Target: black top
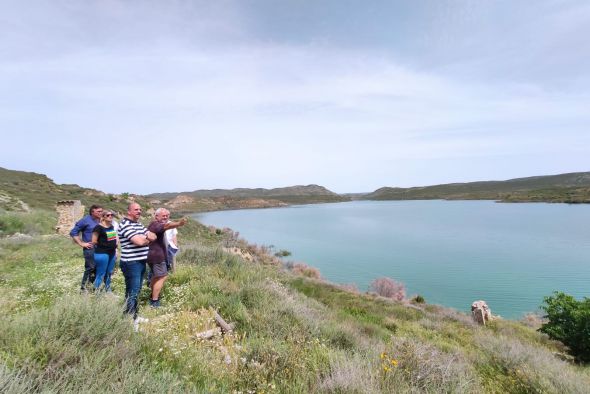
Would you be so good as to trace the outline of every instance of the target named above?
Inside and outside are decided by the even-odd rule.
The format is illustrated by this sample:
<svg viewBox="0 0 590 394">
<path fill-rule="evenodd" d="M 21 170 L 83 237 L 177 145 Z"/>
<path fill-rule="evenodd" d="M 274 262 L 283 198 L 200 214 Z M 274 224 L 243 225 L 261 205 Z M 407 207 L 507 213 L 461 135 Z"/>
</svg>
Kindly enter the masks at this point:
<svg viewBox="0 0 590 394">
<path fill-rule="evenodd" d="M 115 231 L 113 226 L 106 228 L 99 224 L 94 227 L 93 233 L 98 233 L 98 238 L 97 243 L 95 249 L 95 253 L 107 254 L 111 255 L 115 253 L 117 245 L 117 232 Z"/>
<path fill-rule="evenodd" d="M 152 221 L 148 226 L 148 230 L 156 234 L 157 236 L 157 240 L 149 244 L 148 263 L 160 263 L 166 261 L 167 255 L 166 251 L 166 247 L 164 239 L 164 224 L 160 223 L 156 221 Z"/>
</svg>

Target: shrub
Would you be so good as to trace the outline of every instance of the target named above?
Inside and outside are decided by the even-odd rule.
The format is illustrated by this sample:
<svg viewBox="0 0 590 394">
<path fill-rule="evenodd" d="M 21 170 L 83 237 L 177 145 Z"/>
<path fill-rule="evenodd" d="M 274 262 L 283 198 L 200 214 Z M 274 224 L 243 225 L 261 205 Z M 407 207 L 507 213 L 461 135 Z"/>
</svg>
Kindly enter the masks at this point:
<svg viewBox="0 0 590 394">
<path fill-rule="evenodd" d="M 586 362 L 590 361 L 590 298 L 585 298 L 581 301 L 576 300 L 574 297 L 561 292 L 554 292 L 553 296 L 544 297 L 544 305 L 540 307 L 547 313 L 548 322 L 542 325 L 539 331 L 547 334 L 553 339 L 559 340 L 569 347 L 572 354 L 580 360 Z"/>
<path fill-rule="evenodd" d="M 338 288 L 350 293 L 359 294 L 360 292 L 357 285 L 354 283 L 345 283 L 347 284 L 342 284 L 338 285 Z"/>
<path fill-rule="evenodd" d="M 292 253 L 290 251 L 286 250 L 281 250 L 273 254 L 277 257 L 286 257 L 291 255 Z"/>
<path fill-rule="evenodd" d="M 424 297 L 420 295 L 417 295 L 411 300 L 415 303 L 422 304 L 426 302 Z"/>
<path fill-rule="evenodd" d="M 519 322 L 528 327 L 532 328 L 536 330 L 540 328 L 542 324 L 547 323 L 547 319 L 544 319 L 540 314 L 534 313 L 526 313 L 519 321 Z"/>
<path fill-rule="evenodd" d="M 320 279 L 321 277 L 320 271 L 317 268 L 311 267 L 304 263 L 294 263 L 292 267 L 292 272 L 298 275 L 301 275 L 309 278 Z"/>
<path fill-rule="evenodd" d="M 370 289 L 379 295 L 384 297 L 389 298 L 400 301 L 404 300 L 406 296 L 405 285 L 390 278 L 384 277 L 374 280 L 371 284 Z"/>
</svg>

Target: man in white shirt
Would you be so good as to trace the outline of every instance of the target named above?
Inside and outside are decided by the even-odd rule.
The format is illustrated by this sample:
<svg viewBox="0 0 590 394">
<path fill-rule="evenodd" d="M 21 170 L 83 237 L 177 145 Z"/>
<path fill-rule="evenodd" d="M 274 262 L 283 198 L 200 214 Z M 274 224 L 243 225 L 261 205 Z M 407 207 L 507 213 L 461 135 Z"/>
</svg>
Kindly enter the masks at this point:
<svg viewBox="0 0 590 394">
<path fill-rule="evenodd" d="M 165 232 L 165 239 L 167 250 L 167 257 L 168 269 L 170 272 L 174 272 L 175 266 L 175 256 L 179 251 L 177 239 L 178 230 L 176 228 L 172 228 Z"/>
</svg>

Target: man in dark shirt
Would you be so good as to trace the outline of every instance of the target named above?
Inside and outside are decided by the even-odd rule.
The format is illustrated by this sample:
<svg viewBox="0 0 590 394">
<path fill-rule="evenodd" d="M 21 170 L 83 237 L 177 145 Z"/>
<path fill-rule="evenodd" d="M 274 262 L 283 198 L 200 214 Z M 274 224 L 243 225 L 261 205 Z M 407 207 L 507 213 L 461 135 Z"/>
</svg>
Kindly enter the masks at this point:
<svg viewBox="0 0 590 394">
<path fill-rule="evenodd" d="M 152 272 L 151 286 L 152 292 L 150 303 L 152 307 L 160 307 L 160 302 L 159 295 L 168 274 L 167 265 L 167 254 L 165 236 L 165 231 L 171 229 L 183 226 L 187 223 L 186 217 L 178 221 L 169 221 L 170 212 L 164 208 L 158 208 L 155 213 L 155 220 L 150 223 L 148 230 L 156 234 L 157 239 L 149 245 L 149 251 L 147 260 Z"/>
<path fill-rule="evenodd" d="M 89 214 L 85 216 L 76 223 L 70 233 L 72 240 L 82 248 L 85 262 L 85 268 L 82 279 L 81 286 L 81 290 L 82 292 L 86 291 L 86 284 L 88 283 L 92 284 L 94 281 L 95 270 L 94 253 L 94 246 L 92 243 L 92 233 L 95 227 L 99 222 L 102 215 L 103 209 L 100 205 L 92 205 L 89 210 Z"/>
</svg>

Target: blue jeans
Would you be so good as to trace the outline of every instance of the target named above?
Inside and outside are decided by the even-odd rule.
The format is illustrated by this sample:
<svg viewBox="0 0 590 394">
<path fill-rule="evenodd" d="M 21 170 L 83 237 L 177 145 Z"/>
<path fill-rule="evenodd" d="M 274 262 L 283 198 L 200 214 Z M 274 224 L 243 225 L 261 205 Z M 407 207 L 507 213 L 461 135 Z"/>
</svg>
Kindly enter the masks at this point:
<svg viewBox="0 0 590 394">
<path fill-rule="evenodd" d="M 94 283 L 94 288 L 98 290 L 104 280 L 104 291 L 111 291 L 111 276 L 113 272 L 115 264 L 115 252 L 112 255 L 100 253 L 95 253 L 94 258 L 96 270 L 96 277 Z"/>
<path fill-rule="evenodd" d="M 120 260 L 120 267 L 125 279 L 125 284 L 126 288 L 125 290 L 126 304 L 125 313 L 130 314 L 135 318 L 137 317 L 138 305 L 138 298 L 146 268 L 146 260 L 132 261 L 126 261 Z"/>
<path fill-rule="evenodd" d="M 85 263 L 85 268 L 81 284 L 81 290 L 85 290 L 87 282 L 91 283 L 94 282 L 95 269 L 94 254 L 94 249 L 89 249 L 83 248 L 83 252 Z"/>
</svg>

